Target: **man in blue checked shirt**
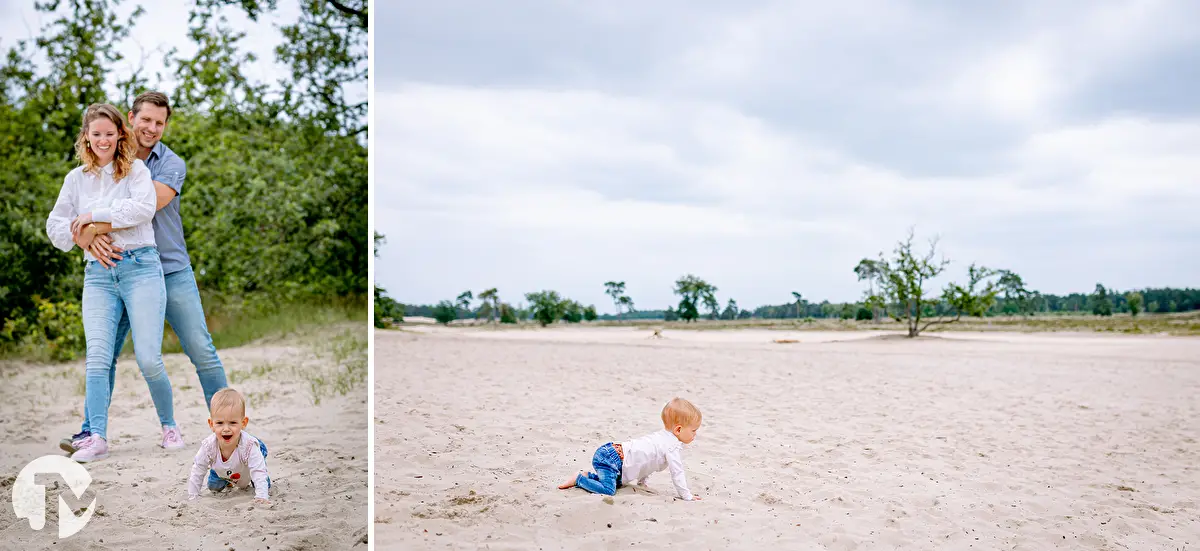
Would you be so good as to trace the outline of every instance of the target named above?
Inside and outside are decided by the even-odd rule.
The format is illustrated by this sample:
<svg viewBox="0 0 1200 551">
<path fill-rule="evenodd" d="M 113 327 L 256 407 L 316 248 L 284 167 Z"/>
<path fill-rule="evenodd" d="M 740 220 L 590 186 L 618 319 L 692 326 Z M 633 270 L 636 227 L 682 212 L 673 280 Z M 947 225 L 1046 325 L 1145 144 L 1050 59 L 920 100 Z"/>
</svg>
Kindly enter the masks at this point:
<svg viewBox="0 0 1200 551">
<path fill-rule="evenodd" d="M 208 407 L 216 391 L 227 386 L 226 374 L 208 331 L 195 277 L 186 248 L 180 214 L 180 195 L 186 175 L 186 162 L 160 141 L 166 129 L 171 113 L 169 98 L 163 93 L 150 91 L 138 95 L 128 116 L 138 144 L 138 157 L 149 168 L 157 193 L 157 211 L 152 221 L 156 243 L 164 272 L 167 297 L 165 318 L 178 337 L 182 348 L 195 367 Z M 120 259 L 121 249 L 112 245 L 111 226 L 107 220 L 96 219 L 76 236 L 76 244 L 89 251 L 105 266 L 114 267 L 113 259 Z M 128 317 L 124 315 L 117 329 L 113 359 L 109 380 L 110 394 L 115 381 L 116 363 L 129 330 Z M 86 408 L 81 432 L 61 441 L 59 447 L 73 454 L 79 442 L 91 434 Z M 178 428 L 164 428 L 162 448 L 179 449 L 185 446 Z"/>
</svg>

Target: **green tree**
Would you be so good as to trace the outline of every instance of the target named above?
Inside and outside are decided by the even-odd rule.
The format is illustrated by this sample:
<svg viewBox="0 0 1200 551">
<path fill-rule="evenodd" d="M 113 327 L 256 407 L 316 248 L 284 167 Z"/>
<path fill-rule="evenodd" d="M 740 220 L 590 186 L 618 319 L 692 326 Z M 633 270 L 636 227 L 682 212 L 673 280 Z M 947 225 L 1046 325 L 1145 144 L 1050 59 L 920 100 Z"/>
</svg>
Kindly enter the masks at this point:
<svg viewBox="0 0 1200 551">
<path fill-rule="evenodd" d="M 634 304 L 632 299 L 627 295 L 622 295 L 618 300 L 618 313 L 623 307 L 626 313 L 634 313 Z"/>
<path fill-rule="evenodd" d="M 693 321 L 699 318 L 699 307 L 702 302 L 710 307 L 714 313 L 719 306 L 715 298 L 716 287 L 691 274 L 687 274 L 675 282 L 674 294 L 681 296 L 677 314 L 680 318 L 687 322 Z"/>
<path fill-rule="evenodd" d="M 891 314 L 893 318 L 906 324 L 908 337 L 916 337 L 931 325 L 957 322 L 963 314 L 981 316 L 994 302 L 997 289 L 994 282 L 989 282 L 981 289 L 977 288 L 984 280 L 996 275 L 997 271 L 971 265 L 969 269 L 969 283 L 966 288 L 953 283 L 946 287 L 941 298 L 956 312 L 953 318 L 928 320 L 922 325 L 922 319 L 935 309 L 939 301 L 926 296 L 926 286 L 928 282 L 943 272 L 949 261 L 944 259 L 936 260 L 937 239 L 931 240 L 929 251 L 923 255 L 914 254 L 912 245 L 913 233 L 911 229 L 905 241 L 898 242 L 892 261 L 884 260 L 882 252 L 878 261 L 865 262 L 881 274 L 881 294 L 896 305 L 896 313 Z M 987 305 L 981 311 L 981 305 Z"/>
<path fill-rule="evenodd" d="M 458 295 L 454 303 L 458 308 L 466 312 L 469 317 L 470 313 L 470 305 L 474 297 L 472 291 L 466 290 Z"/>
<path fill-rule="evenodd" d="M 458 312 L 455 303 L 444 299 L 443 301 L 439 302 L 435 310 L 435 320 L 443 325 L 447 325 L 458 318 Z"/>
<path fill-rule="evenodd" d="M 496 320 L 496 314 L 499 313 L 499 305 L 498 292 L 496 288 L 491 288 L 481 292 L 478 298 L 486 304 L 490 302 L 491 304 L 491 308 L 489 308 L 489 323 L 494 323 Z"/>
<path fill-rule="evenodd" d="M 703 302 L 705 306 L 709 311 L 709 319 L 714 320 L 718 317 L 720 310 L 720 306 L 719 302 L 713 293 L 711 292 L 703 295 Z M 716 288 L 715 287 L 711 290 L 715 292 Z"/>
<path fill-rule="evenodd" d="M 356 136 L 366 132 L 367 97 L 352 99 L 347 95 L 347 88 L 366 85 L 368 73 L 368 46 L 369 0 L 300 0 L 300 17 L 295 23 L 280 27 L 285 39 L 276 49 L 277 59 L 291 69 L 291 77 L 280 83 L 279 104 L 283 112 L 291 117 L 312 119 L 328 132 L 346 136 Z M 211 17 L 226 5 L 240 7 L 250 19 L 255 20 L 261 15 L 276 10 L 277 0 L 197 0 L 192 19 Z"/>
<path fill-rule="evenodd" d="M 864 306 L 870 310 L 872 320 L 878 323 L 881 319 L 881 316 L 887 314 L 886 303 L 886 299 L 882 296 L 878 294 L 870 294 L 864 298 Z"/>
<path fill-rule="evenodd" d="M 998 285 L 1004 296 L 1006 306 L 1012 304 L 1013 310 L 1027 316 L 1034 312 L 1034 293 L 1026 288 L 1023 279 L 1017 274 L 1009 270 L 998 270 L 999 277 Z"/>
<path fill-rule="evenodd" d="M 540 292 L 528 293 L 524 296 L 530 304 L 530 309 L 534 318 L 543 327 L 550 325 L 563 317 L 565 309 L 565 303 L 556 291 L 545 290 Z"/>
<path fill-rule="evenodd" d="M 975 317 L 982 317 L 995 303 L 996 297 L 1000 290 L 996 282 L 988 280 L 1002 271 L 992 270 L 972 264 L 968 269 L 968 285 L 965 287 L 952 283 L 947 286 L 943 293 L 943 299 L 955 312 L 955 317 L 950 320 L 937 320 L 926 325 L 926 328 L 933 323 L 949 323 L 957 321 L 964 315 Z"/>
<path fill-rule="evenodd" d="M 841 318 L 845 320 L 853 319 L 855 316 L 857 305 L 850 303 L 846 303 L 841 306 L 840 313 Z"/>
<path fill-rule="evenodd" d="M 584 320 L 589 321 L 595 321 L 598 317 L 597 312 L 594 305 L 590 305 L 583 309 L 583 316 Z"/>
<path fill-rule="evenodd" d="M 804 313 L 804 301 L 801 293 L 794 291 L 792 293 L 796 306 L 796 317 L 799 318 L 803 317 Z"/>
<path fill-rule="evenodd" d="M 564 300 L 562 306 L 562 319 L 570 323 L 578 323 L 582 320 L 584 315 L 582 306 L 577 302 L 573 300 Z"/>
<path fill-rule="evenodd" d="M 1103 285 L 1098 283 L 1093 293 L 1089 298 L 1090 308 L 1093 314 L 1099 316 L 1111 316 L 1113 312 L 1113 304 L 1108 291 Z"/>
<path fill-rule="evenodd" d="M 1144 299 L 1143 295 L 1139 292 L 1134 291 L 1127 294 L 1126 299 L 1128 303 L 1131 315 L 1131 317 L 1135 317 L 1141 312 Z"/>
<path fill-rule="evenodd" d="M 168 64 L 175 66 L 175 75 L 180 84 L 173 94 L 172 101 L 174 107 L 180 110 L 211 114 L 223 120 L 237 121 L 247 114 L 265 108 L 265 112 L 278 112 L 265 98 L 267 86 L 252 80 L 243 70 L 258 59 L 254 54 L 241 52 L 238 46 L 247 33 L 234 30 L 224 15 L 218 11 L 194 6 L 190 13 L 188 35 L 197 46 L 197 52 L 190 58 L 180 58 L 175 48 L 167 54 Z"/>
<path fill-rule="evenodd" d="M 390 319 L 392 323 L 402 322 L 405 312 L 404 305 L 397 302 L 390 297 L 386 296 L 386 291 L 381 287 L 376 286 L 374 290 L 374 325 L 378 328 L 387 328 L 390 324 L 386 321 Z"/>
<path fill-rule="evenodd" d="M 736 320 L 739 314 L 739 309 L 735 299 L 729 298 L 725 309 L 721 315 L 721 319 L 726 320 Z"/>
<path fill-rule="evenodd" d="M 873 319 L 877 321 L 886 314 L 885 307 L 885 302 L 882 296 L 876 293 L 876 284 L 883 285 L 884 269 L 887 264 L 880 264 L 880 261 L 864 258 L 859 263 L 854 269 L 859 281 L 867 281 L 869 285 L 866 302 L 867 306 L 872 310 Z"/>
<path fill-rule="evenodd" d="M 625 291 L 625 282 L 608 281 L 605 284 L 606 289 L 604 293 L 608 295 L 612 298 L 619 320 L 623 320 L 622 311 L 623 300 Z"/>
<path fill-rule="evenodd" d="M 500 316 L 500 323 L 505 324 L 518 324 L 518 312 L 513 309 L 508 303 L 502 303 L 500 309 L 501 309 Z"/>
</svg>

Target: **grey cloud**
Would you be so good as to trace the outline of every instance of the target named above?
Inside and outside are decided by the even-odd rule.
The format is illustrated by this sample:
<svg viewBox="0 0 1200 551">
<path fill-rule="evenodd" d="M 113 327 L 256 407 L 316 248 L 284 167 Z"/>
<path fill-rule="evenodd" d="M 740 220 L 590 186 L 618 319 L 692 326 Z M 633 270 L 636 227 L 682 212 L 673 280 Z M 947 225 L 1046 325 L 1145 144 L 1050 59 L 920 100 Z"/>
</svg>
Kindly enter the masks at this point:
<svg viewBox="0 0 1200 551">
<path fill-rule="evenodd" d="M 376 75 L 382 87 L 408 81 L 479 86 L 536 85 L 558 86 L 593 79 L 592 84 L 604 86 L 642 76 L 651 68 L 650 61 L 684 37 L 691 14 L 719 4 L 676 1 L 605 6 L 536 0 L 517 0 L 509 2 L 410 2 L 380 6 L 376 13 Z M 635 18 L 620 13 L 632 8 Z"/>
<path fill-rule="evenodd" d="M 1120 72 L 1106 75 L 1090 84 L 1086 93 L 1080 94 L 1073 106 L 1072 117 L 1076 120 L 1093 119 L 1114 112 L 1138 112 L 1158 117 L 1193 116 L 1200 114 L 1200 39 L 1192 47 L 1171 51 Z"/>
<path fill-rule="evenodd" d="M 671 110 L 683 102 L 707 102 L 757 119 L 774 133 L 844 155 L 849 161 L 896 177 L 876 185 L 913 186 L 912 196 L 881 207 L 872 187 L 843 178 L 840 165 L 796 175 L 795 185 L 817 190 L 841 181 L 855 191 L 838 195 L 811 192 L 730 199 L 694 181 L 719 166 L 724 143 L 696 137 L 702 127 L 667 115 L 623 131 L 617 139 L 639 139 L 671 150 L 672 162 L 630 156 L 577 156 L 566 163 L 531 166 L 490 155 L 464 133 L 461 148 L 449 132 L 436 143 L 375 126 L 385 147 L 402 148 L 426 160 L 397 168 L 403 184 L 376 183 L 374 204 L 407 208 L 402 218 L 377 215 L 377 225 L 390 241 L 379 262 L 379 279 L 402 300 L 429 303 L 471 287 L 500 286 L 505 294 L 553 288 L 603 307 L 602 280 L 623 277 L 639 289 L 638 306 L 655 309 L 674 303 L 670 283 L 688 270 L 710 279 L 745 307 L 786 301 L 794 289 L 813 299 L 852 300 L 862 291 L 850 270 L 858 258 L 889 250 L 909 223 L 946 235 L 947 253 L 961 272 L 970 261 L 1018 270 L 1040 291 L 1060 293 L 1089 290 L 1097 277 L 1110 286 L 1186 285 L 1200 269 L 1200 232 L 1180 193 L 1130 194 L 1127 218 L 1119 210 L 1089 211 L 1094 202 L 1082 180 L 1094 166 L 1054 162 L 1053 152 L 1032 161 L 1013 153 L 1031 137 L 1031 123 L 1004 119 L 967 105 L 945 105 L 933 92 L 945 90 L 960 73 L 999 50 L 1078 19 L 1094 2 L 995 4 L 946 1 L 894 8 L 895 20 L 871 19 L 872 6 L 828 14 L 830 3 L 797 9 L 791 1 L 740 8 L 670 2 L 648 8 L 523 1 L 516 3 L 391 4 L 377 10 L 376 78 L 381 92 L 415 81 L 475 89 L 587 90 L 645 101 L 652 109 Z M 479 204 L 455 205 L 454 196 L 484 192 L 501 196 L 515 178 L 537 179 L 540 185 L 583 188 L 597 193 L 596 201 L 638 201 L 712 207 L 714 215 L 770 216 L 775 224 L 797 223 L 795 228 L 756 227 L 753 232 L 670 242 L 654 236 L 606 235 L 588 229 L 589 220 L 561 220 L 557 230 L 541 232 L 483 224 Z M 1102 120 L 1119 113 L 1161 120 L 1197 114 L 1200 59 L 1186 41 L 1102 66 L 1056 102 L 1037 131 Z M 738 21 L 755 19 L 755 10 L 776 10 L 789 16 L 772 25 L 767 16 L 762 50 L 748 49 L 752 70 L 736 78 L 707 72 L 693 53 L 718 40 Z M 570 123 L 550 127 L 571 140 L 574 125 L 603 124 L 571 112 Z M 974 193 L 1000 180 L 1011 186 L 1013 196 Z M 391 254 L 421 268 L 389 269 Z M 788 179 L 786 162 L 777 176 L 766 169 L 752 175 Z M 812 232 L 811 224 L 827 226 L 827 233 Z M 596 138 L 593 148 L 613 145 Z"/>
</svg>

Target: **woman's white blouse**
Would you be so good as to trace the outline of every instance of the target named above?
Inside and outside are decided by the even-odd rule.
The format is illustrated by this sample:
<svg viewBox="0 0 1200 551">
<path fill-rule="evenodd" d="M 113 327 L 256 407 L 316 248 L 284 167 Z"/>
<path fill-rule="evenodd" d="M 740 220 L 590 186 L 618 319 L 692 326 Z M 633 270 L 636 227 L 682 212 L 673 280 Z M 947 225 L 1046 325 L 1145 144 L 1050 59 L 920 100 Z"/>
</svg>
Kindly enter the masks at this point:
<svg viewBox="0 0 1200 551">
<path fill-rule="evenodd" d="M 110 234 L 114 244 L 126 251 L 146 246 L 155 246 L 154 230 L 151 222 L 156 211 L 157 196 L 150 172 L 141 159 L 135 159 L 130 173 L 119 184 L 113 181 L 113 166 L 111 162 L 100 169 L 99 174 L 85 173 L 82 166 L 75 168 L 66 176 L 55 205 L 47 220 L 46 229 L 48 236 L 56 248 L 68 252 L 75 246 L 71 230 L 71 223 L 81 214 L 92 213 L 93 222 L 109 222 L 113 229 Z M 83 251 L 87 260 L 97 260 L 89 251 Z"/>
</svg>

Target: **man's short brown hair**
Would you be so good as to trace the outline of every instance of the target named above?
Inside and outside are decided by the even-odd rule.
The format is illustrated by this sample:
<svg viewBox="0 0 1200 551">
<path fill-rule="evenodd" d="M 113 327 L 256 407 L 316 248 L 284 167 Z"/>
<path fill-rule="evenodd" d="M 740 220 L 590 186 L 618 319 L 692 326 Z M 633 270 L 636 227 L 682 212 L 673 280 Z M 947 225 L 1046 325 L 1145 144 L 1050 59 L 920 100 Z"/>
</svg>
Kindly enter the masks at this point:
<svg viewBox="0 0 1200 551">
<path fill-rule="evenodd" d="M 139 112 L 143 103 L 149 103 L 156 106 L 166 108 L 167 112 L 167 120 L 169 120 L 171 113 L 171 109 L 169 99 L 165 94 L 155 91 L 148 91 L 140 94 L 136 97 L 132 105 L 132 110 L 135 115 Z"/>
</svg>

